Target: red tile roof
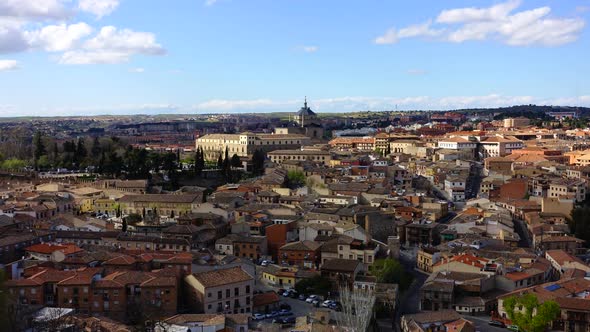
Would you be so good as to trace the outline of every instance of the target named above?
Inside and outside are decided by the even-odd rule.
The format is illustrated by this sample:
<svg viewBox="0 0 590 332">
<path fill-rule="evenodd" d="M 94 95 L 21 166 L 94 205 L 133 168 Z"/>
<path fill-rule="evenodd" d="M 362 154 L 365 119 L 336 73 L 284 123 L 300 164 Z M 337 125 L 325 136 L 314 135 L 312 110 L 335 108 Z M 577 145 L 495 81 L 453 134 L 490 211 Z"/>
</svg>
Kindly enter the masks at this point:
<svg viewBox="0 0 590 332">
<path fill-rule="evenodd" d="M 280 301 L 280 299 L 277 293 L 273 291 L 272 292 L 268 292 L 254 295 L 253 300 L 253 306 L 256 307 L 272 304 L 276 303 Z"/>
</svg>

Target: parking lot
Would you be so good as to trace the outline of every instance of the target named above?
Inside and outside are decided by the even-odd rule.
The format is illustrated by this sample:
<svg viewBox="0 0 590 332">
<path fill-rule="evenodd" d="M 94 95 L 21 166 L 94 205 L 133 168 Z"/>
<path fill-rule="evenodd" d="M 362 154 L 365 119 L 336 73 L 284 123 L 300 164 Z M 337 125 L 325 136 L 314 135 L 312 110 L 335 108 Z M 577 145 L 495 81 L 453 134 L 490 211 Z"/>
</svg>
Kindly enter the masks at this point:
<svg viewBox="0 0 590 332">
<path fill-rule="evenodd" d="M 300 317 L 308 315 L 318 308 L 304 300 L 300 300 L 297 298 L 285 297 L 279 294 L 281 300 L 279 304 L 287 304 L 291 307 L 292 317 Z M 279 328 L 278 324 L 273 324 L 272 322 L 274 318 L 267 318 L 258 321 L 258 326 L 263 330 L 271 330 L 271 325 L 274 329 Z M 271 290 L 278 291 L 278 288 L 267 285 L 263 282 L 258 282 L 256 289 L 265 292 Z M 288 316 L 280 316 L 276 318 L 283 318 Z M 323 302 L 323 298 L 320 298 L 320 303 Z"/>
</svg>

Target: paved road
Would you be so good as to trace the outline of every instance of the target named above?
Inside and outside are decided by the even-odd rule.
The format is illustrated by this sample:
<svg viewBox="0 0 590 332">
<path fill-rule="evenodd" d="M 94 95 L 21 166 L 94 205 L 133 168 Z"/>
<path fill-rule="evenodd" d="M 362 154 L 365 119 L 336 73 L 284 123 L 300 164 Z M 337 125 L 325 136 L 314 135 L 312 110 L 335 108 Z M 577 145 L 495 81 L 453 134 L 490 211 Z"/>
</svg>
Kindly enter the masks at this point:
<svg viewBox="0 0 590 332">
<path fill-rule="evenodd" d="M 474 323 L 476 331 L 483 332 L 509 332 L 511 331 L 507 329 L 494 326 L 488 324 L 489 320 L 490 320 L 489 317 L 483 316 L 477 316 L 463 315 L 463 319 L 464 318 Z"/>
<path fill-rule="evenodd" d="M 482 180 L 482 174 L 483 166 L 476 163 L 472 163 L 470 170 L 470 174 L 467 180 L 466 187 L 466 199 L 476 198 L 479 192 Z"/>
<path fill-rule="evenodd" d="M 521 247 L 532 248 L 532 240 L 524 221 L 518 220 L 513 218 L 514 228 L 517 233 L 520 237 L 520 242 L 519 240 L 518 246 Z"/>
</svg>

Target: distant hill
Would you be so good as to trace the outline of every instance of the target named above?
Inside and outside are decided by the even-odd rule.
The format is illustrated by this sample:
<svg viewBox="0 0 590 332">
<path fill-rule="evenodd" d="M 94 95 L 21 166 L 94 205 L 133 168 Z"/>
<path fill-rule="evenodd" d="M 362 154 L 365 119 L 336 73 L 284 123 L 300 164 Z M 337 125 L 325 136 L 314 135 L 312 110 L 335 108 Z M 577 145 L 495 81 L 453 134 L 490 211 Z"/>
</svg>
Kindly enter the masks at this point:
<svg viewBox="0 0 590 332">
<path fill-rule="evenodd" d="M 524 117 L 538 119 L 551 118 L 545 114 L 548 112 L 571 111 L 577 111 L 580 117 L 585 117 L 590 116 L 590 108 L 586 107 L 553 106 L 525 105 L 515 105 L 515 106 L 492 108 L 459 109 L 454 112 L 466 113 L 489 114 L 498 114 L 493 118 L 499 119 L 522 116 Z"/>
</svg>

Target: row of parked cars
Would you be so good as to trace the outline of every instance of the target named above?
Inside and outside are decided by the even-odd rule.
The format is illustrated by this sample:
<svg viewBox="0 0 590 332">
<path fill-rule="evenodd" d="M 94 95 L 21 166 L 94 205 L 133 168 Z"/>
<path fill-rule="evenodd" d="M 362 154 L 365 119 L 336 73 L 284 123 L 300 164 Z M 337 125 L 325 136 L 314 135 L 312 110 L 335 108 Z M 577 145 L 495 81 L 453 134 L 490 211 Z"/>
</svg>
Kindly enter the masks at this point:
<svg viewBox="0 0 590 332">
<path fill-rule="evenodd" d="M 268 319 L 272 319 L 274 318 L 273 322 L 278 321 L 276 322 L 283 321 L 291 321 L 295 322 L 295 318 L 293 313 L 291 311 L 291 305 L 284 303 L 280 305 L 280 310 L 264 314 L 262 313 L 257 313 L 253 314 L 252 319 L 258 321 Z"/>
<path fill-rule="evenodd" d="M 490 325 L 502 328 L 506 328 L 510 330 L 515 332 L 519 332 L 519 330 L 518 326 L 514 325 L 510 325 L 506 326 L 506 324 L 500 321 L 496 320 L 492 320 L 487 323 Z"/>
<path fill-rule="evenodd" d="M 322 307 L 332 309 L 337 311 L 341 311 L 341 307 L 339 303 L 335 301 L 331 300 L 326 300 L 322 302 L 321 298 L 316 295 L 311 295 L 307 296 L 304 294 L 299 294 L 295 289 L 291 289 L 285 290 L 280 288 L 278 293 L 285 297 L 296 298 L 307 303 L 309 303 L 317 307 Z"/>
</svg>

